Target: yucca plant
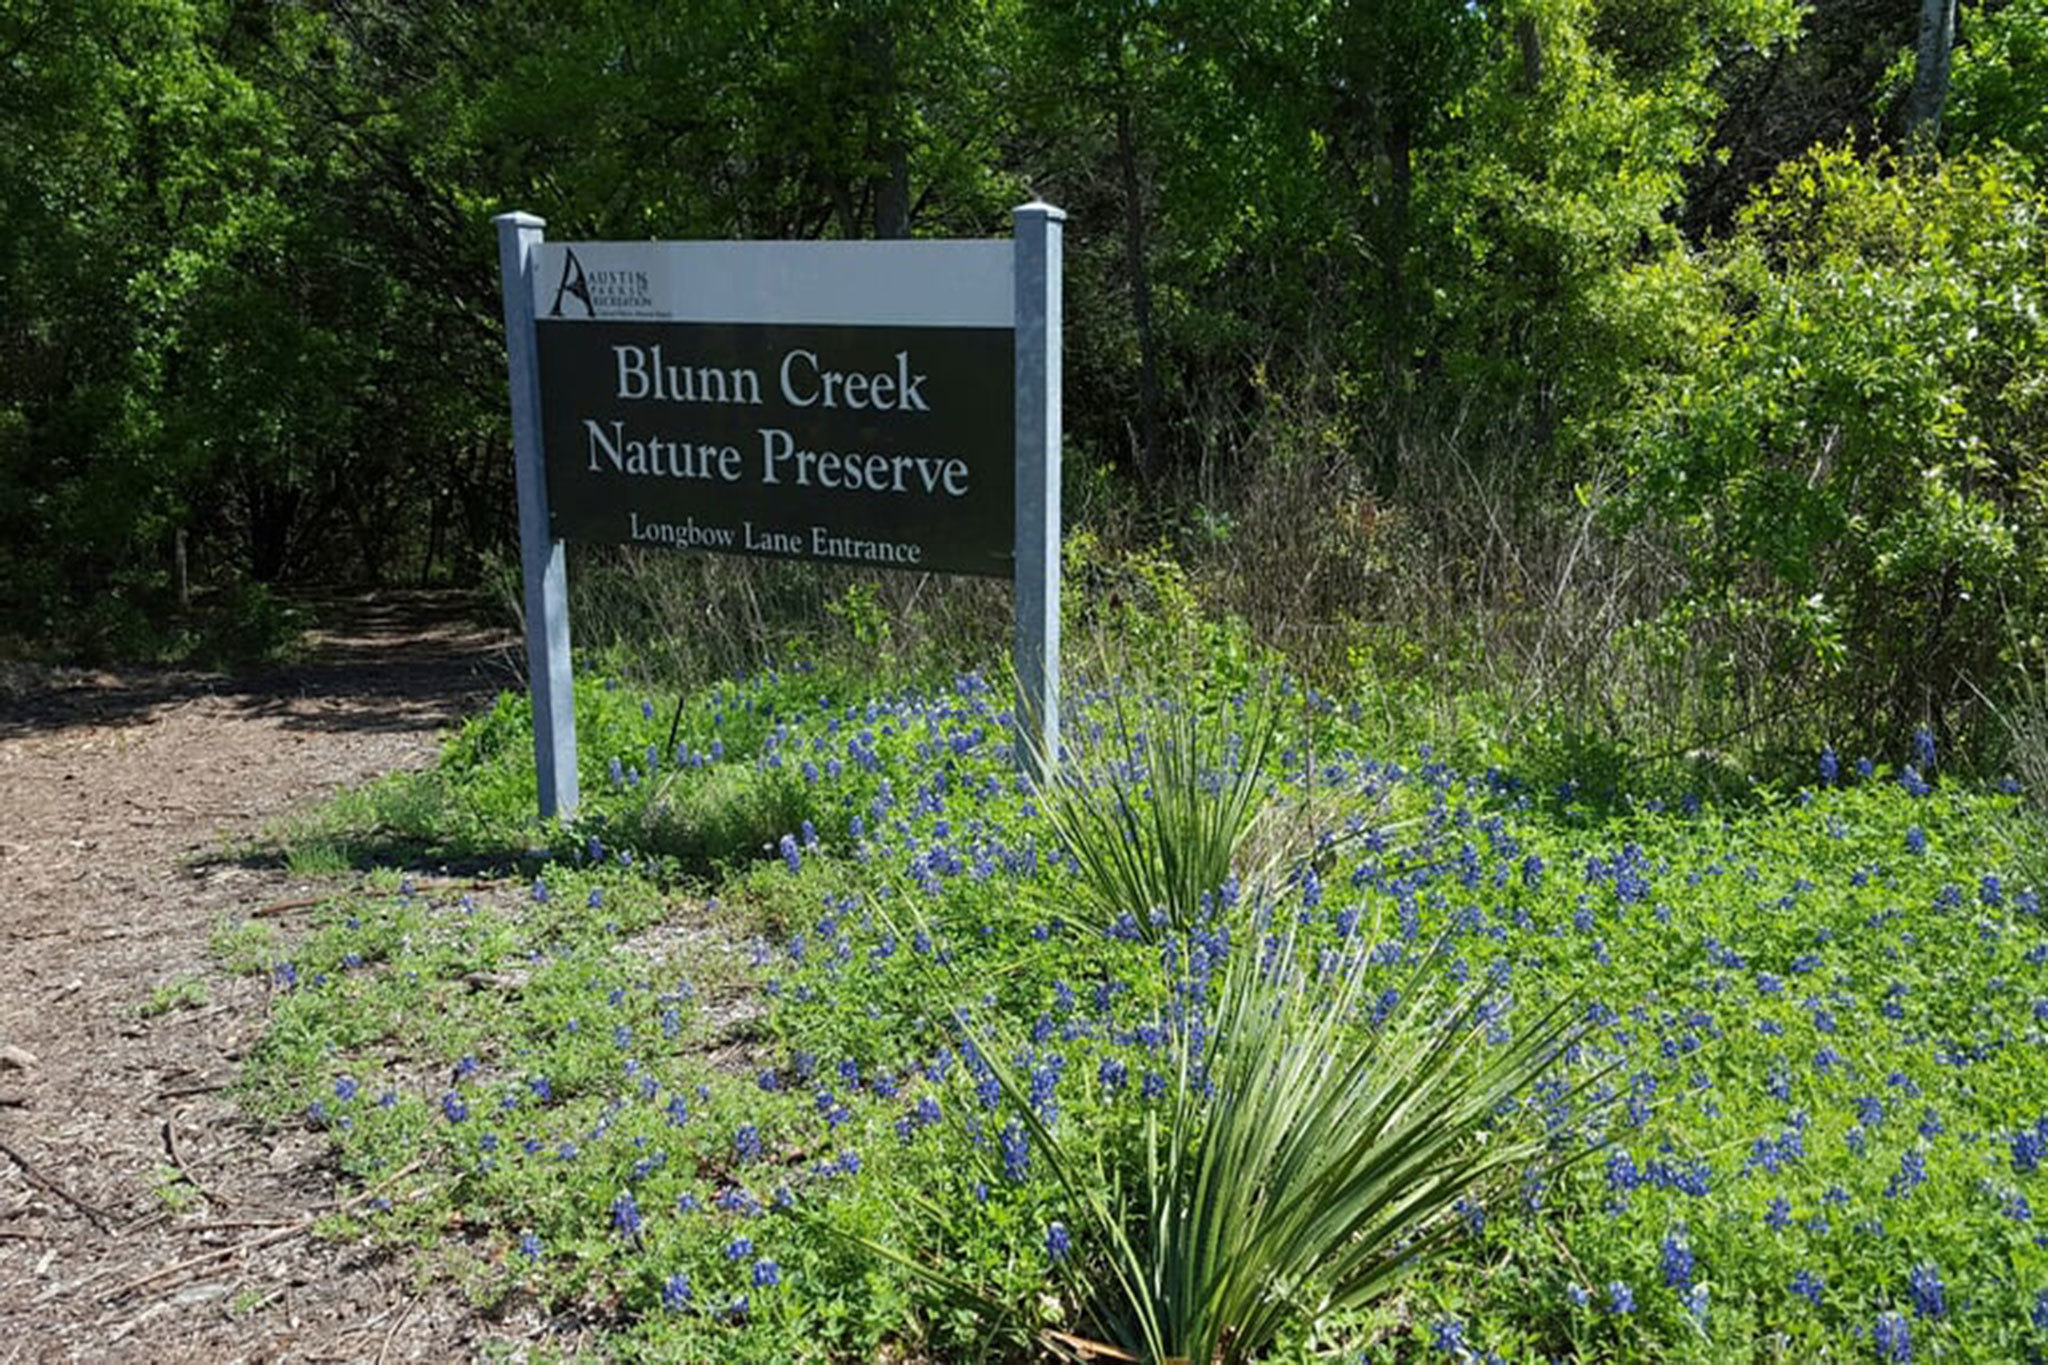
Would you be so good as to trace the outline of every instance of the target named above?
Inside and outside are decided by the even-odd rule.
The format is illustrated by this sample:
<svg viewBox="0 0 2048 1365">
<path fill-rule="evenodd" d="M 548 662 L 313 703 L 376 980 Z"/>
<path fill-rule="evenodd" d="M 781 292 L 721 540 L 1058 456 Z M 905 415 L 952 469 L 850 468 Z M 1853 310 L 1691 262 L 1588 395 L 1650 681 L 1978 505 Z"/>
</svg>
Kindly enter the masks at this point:
<svg viewBox="0 0 2048 1365">
<path fill-rule="evenodd" d="M 1574 1029 L 1572 1006 L 1563 1000 L 1508 1029 L 1503 998 L 1481 985 L 1447 995 L 1439 962 L 1419 964 L 1390 994 L 1363 946 L 1311 968 L 1291 937 L 1268 941 L 1263 955 L 1241 946 L 1202 991 L 1179 990 L 1184 1001 L 1213 993 L 1213 1012 L 1185 1012 L 1169 1092 L 1146 1108 L 1133 1142 L 1043 1121 L 1011 1064 L 1012 1040 L 981 1036 L 978 1047 L 1064 1195 L 1071 1251 L 1060 1264 L 1068 1301 L 1082 1317 L 1070 1331 L 1044 1331 L 1041 1344 L 1062 1355 L 1212 1365 L 1256 1359 L 1290 1329 L 1303 1329 L 1384 1294 L 1460 1232 L 1459 1201 L 1481 1202 L 1533 1167 L 1560 1166 L 1572 1153 L 1499 1117 L 1556 1064 Z M 958 1294 L 969 1287 L 934 1272 L 932 1278 Z M 1176 953 L 1183 965 L 1205 954 Z"/>
<path fill-rule="evenodd" d="M 1053 775 L 1040 795 L 1044 814 L 1078 866 L 1072 901 L 1062 907 L 1072 917 L 1106 931 L 1122 923 L 1150 941 L 1163 930 L 1185 931 L 1199 919 L 1204 902 L 1234 877 L 1247 891 L 1256 892 L 1280 863 L 1284 841 L 1256 838 L 1267 810 L 1268 764 L 1278 733 L 1277 709 L 1265 693 L 1254 693 L 1240 703 L 1203 704 L 1191 693 L 1182 699 L 1157 703 L 1140 716 L 1120 700 L 1114 704 L 1109 742 L 1071 757 L 1065 766 L 1041 765 Z"/>
</svg>

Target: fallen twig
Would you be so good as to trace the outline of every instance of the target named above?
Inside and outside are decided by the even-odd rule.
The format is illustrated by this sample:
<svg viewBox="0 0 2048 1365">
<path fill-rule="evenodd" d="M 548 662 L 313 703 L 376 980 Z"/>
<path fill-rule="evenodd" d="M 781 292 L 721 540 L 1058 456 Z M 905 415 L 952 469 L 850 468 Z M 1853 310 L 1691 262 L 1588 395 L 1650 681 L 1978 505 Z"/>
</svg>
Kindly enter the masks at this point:
<svg viewBox="0 0 2048 1365">
<path fill-rule="evenodd" d="M 404 1325 L 417 1305 L 417 1300 L 408 1300 L 404 1308 L 399 1314 L 385 1337 L 375 1360 L 375 1365 L 382 1365 L 387 1358 L 390 1349 L 399 1331 Z"/>
<path fill-rule="evenodd" d="M 228 1082 L 216 1082 L 158 1092 L 158 1100 L 180 1098 L 219 1092 L 228 1088 Z"/>
<path fill-rule="evenodd" d="M 47 1192 L 56 1196 L 79 1211 L 102 1233 L 111 1233 L 111 1222 L 105 1213 L 80 1199 L 40 1172 L 34 1164 L 4 1141 L 0 1141 L 0 1151 L 16 1163 L 31 1181 Z"/>
<path fill-rule="evenodd" d="M 172 1121 L 167 1117 L 162 1124 L 162 1136 L 165 1148 L 174 1166 L 185 1180 L 216 1208 L 225 1209 L 229 1202 L 202 1183 L 178 1150 Z"/>
<path fill-rule="evenodd" d="M 1139 1358 L 1114 1346 L 1053 1329 L 1044 1329 L 1040 1336 L 1048 1343 L 1063 1347 L 1076 1353 L 1083 1360 L 1103 1359 L 1130 1362 L 1137 1362 Z"/>
<path fill-rule="evenodd" d="M 276 917 L 293 911 L 314 908 L 328 903 L 337 897 L 331 894 L 323 896 L 297 899 L 275 902 L 258 908 L 250 913 L 252 918 Z"/>
<path fill-rule="evenodd" d="M 422 1157 L 386 1177 L 384 1181 L 329 1209 L 264 1234 L 178 1262 L 128 1282 L 102 1296 L 101 1302 L 110 1302 L 144 1287 L 221 1260 L 248 1253 L 307 1232 L 331 1213 L 343 1211 L 374 1198 L 379 1190 L 405 1177 L 425 1164 L 426 1158 Z"/>
</svg>

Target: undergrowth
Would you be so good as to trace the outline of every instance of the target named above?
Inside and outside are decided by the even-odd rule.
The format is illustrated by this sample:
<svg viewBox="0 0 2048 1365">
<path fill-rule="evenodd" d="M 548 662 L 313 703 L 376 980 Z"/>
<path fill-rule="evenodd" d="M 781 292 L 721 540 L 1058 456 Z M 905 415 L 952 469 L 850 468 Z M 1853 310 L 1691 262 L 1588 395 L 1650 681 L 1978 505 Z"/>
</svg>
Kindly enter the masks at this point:
<svg viewBox="0 0 2048 1365">
<path fill-rule="evenodd" d="M 1188 919 L 1152 903 L 1084 918 L 1077 839 L 1016 776 L 1005 697 L 978 675 L 891 690 L 788 667 L 666 698 L 592 676 L 578 681 L 587 806 L 571 827 L 535 823 L 524 702 L 508 698 L 465 728 L 434 771 L 359 792 L 304 828 L 365 858 L 403 847 L 500 860 L 484 890 L 420 877 L 336 902 L 297 940 L 227 926 L 219 951 L 276 982 L 271 1029 L 249 1063 L 248 1102 L 271 1123 L 314 1125 L 366 1189 L 418 1162 L 417 1197 L 364 1205 L 338 1233 L 417 1247 L 486 1305 L 521 1296 L 601 1324 L 620 1358 L 981 1360 L 1091 1350 L 1130 1319 L 1112 1286 L 1144 1272 L 1144 1156 L 1213 1122 L 1201 1080 L 1218 1002 L 1278 953 L 1303 1010 L 1336 999 L 1340 1051 L 1469 994 L 1480 1032 L 1459 1073 L 1536 1036 L 1561 1002 L 1571 1025 L 1526 1088 L 1511 1087 L 1452 1152 L 1517 1151 L 1506 1178 L 1410 1225 L 1418 1251 L 1363 1297 L 1340 1294 L 1333 1261 L 1249 1260 L 1265 1358 L 1477 1356 L 1647 1360 L 1933 1356 L 2008 1361 L 2047 1351 L 2048 1268 L 2031 1209 L 2048 1145 L 2048 945 L 2036 882 L 2010 851 L 2025 797 L 1953 778 L 1924 734 L 1883 755 L 1816 755 L 1804 783 L 1656 787 L 1528 769 L 1484 743 L 1399 743 L 1370 704 L 1281 682 L 1268 743 L 1230 742 L 1234 710 L 1214 712 L 1227 753 L 1258 753 L 1264 808 L 1292 813 L 1264 886 L 1227 874 Z M 1175 713 L 1157 685 L 1075 686 L 1072 741 L 1126 756 L 1116 800 L 1152 801 L 1148 755 Z"/>
</svg>

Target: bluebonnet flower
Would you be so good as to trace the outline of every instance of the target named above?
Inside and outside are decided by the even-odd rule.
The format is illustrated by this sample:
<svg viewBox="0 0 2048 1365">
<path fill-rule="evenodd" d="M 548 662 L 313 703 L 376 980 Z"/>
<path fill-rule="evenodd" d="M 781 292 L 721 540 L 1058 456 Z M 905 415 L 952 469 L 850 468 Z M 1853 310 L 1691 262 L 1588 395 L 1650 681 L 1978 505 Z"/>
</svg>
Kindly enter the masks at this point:
<svg viewBox="0 0 2048 1365">
<path fill-rule="evenodd" d="M 1905 846 L 1909 854 L 1917 856 L 1924 854 L 1927 846 L 1927 838 L 1923 829 L 1916 824 L 1908 828 L 1905 834 Z"/>
<path fill-rule="evenodd" d="M 1661 1244 L 1661 1265 L 1666 1287 L 1685 1288 L 1690 1286 L 1695 1267 L 1695 1257 L 1686 1239 L 1685 1229 L 1682 1224 L 1674 1231 L 1666 1234 Z"/>
<path fill-rule="evenodd" d="M 443 1095 L 442 1106 L 444 1114 L 449 1121 L 459 1123 L 468 1119 L 469 1111 L 467 1104 L 461 1096 L 452 1090 Z"/>
<path fill-rule="evenodd" d="M 337 1100 L 345 1102 L 353 1100 L 358 1092 L 358 1084 L 352 1077 L 342 1076 L 334 1082 L 334 1095 Z"/>
<path fill-rule="evenodd" d="M 1834 786 L 1839 776 L 1839 762 L 1835 752 L 1830 745 L 1822 749 L 1819 760 L 1819 772 L 1821 784 L 1825 786 Z"/>
<path fill-rule="evenodd" d="M 780 1276 L 779 1265 L 775 1260 L 765 1258 L 756 1261 L 752 1270 L 752 1282 L 755 1288 L 766 1288 L 780 1285 Z"/>
<path fill-rule="evenodd" d="M 1012 1182 L 1021 1182 L 1027 1177 L 1029 1165 L 1029 1143 L 1025 1131 L 1019 1122 L 1013 1120 L 1004 1127 L 999 1137 L 999 1142 L 1005 1177 Z"/>
<path fill-rule="evenodd" d="M 1891 1179 L 1885 1191 L 1886 1198 L 1897 1198 L 1909 1191 L 1927 1182 L 1928 1177 L 1924 1153 L 1915 1147 L 1903 1153 L 1899 1170 Z"/>
<path fill-rule="evenodd" d="M 1618 1315 L 1623 1315 L 1633 1312 L 1636 1305 L 1631 1287 L 1625 1281 L 1615 1280 L 1607 1286 L 1608 1304 L 1608 1312 Z"/>
<path fill-rule="evenodd" d="M 1577 1284 L 1569 1284 L 1566 1290 L 1567 1296 L 1576 1307 L 1586 1307 L 1590 1302 L 1590 1292 L 1584 1287 Z"/>
<path fill-rule="evenodd" d="M 1807 1269 L 1801 1269 L 1793 1277 L 1790 1287 L 1792 1294 L 1806 1299 L 1817 1307 L 1821 1304 L 1825 1288 L 1825 1281 L 1823 1277 Z"/>
<path fill-rule="evenodd" d="M 1911 1334 L 1908 1320 L 1897 1312 L 1889 1311 L 1879 1314 L 1873 1326 L 1873 1339 L 1879 1360 L 1885 1362 L 1909 1362 L 1912 1358 Z"/>
<path fill-rule="evenodd" d="M 2036 1291 L 2031 1317 L 2032 1324 L 2039 1329 L 2048 1330 L 2048 1288 Z"/>
<path fill-rule="evenodd" d="M 1909 1279 L 1915 1315 L 1920 1317 L 1937 1318 L 1944 1316 L 1947 1310 L 1945 1287 L 1937 1267 L 1923 1263 L 1912 1268 Z"/>
<path fill-rule="evenodd" d="M 662 1289 L 662 1300 L 664 1308 L 670 1312 L 681 1312 L 689 1306 L 693 1296 L 690 1282 L 686 1272 L 678 1271 L 667 1279 Z"/>
<path fill-rule="evenodd" d="M 1791 1223 L 1791 1207 L 1788 1200 L 1780 1195 L 1772 1198 L 1765 1214 L 1765 1225 L 1775 1231 L 1782 1231 Z"/>
<path fill-rule="evenodd" d="M 728 1259 L 735 1260 L 742 1259 L 753 1254 L 755 1248 L 750 1238 L 742 1236 L 732 1241 L 725 1250 L 725 1254 Z"/>
<path fill-rule="evenodd" d="M 733 1140 L 735 1160 L 741 1164 L 760 1159 L 762 1152 L 762 1146 L 757 1126 L 750 1124 L 740 1126 L 736 1131 Z"/>
<path fill-rule="evenodd" d="M 544 1253 L 544 1247 L 540 1238 L 532 1232 L 527 1232 L 522 1235 L 518 1250 L 523 1255 L 531 1262 L 540 1259 Z"/>
<path fill-rule="evenodd" d="M 1046 1235 L 1045 1244 L 1048 1257 L 1054 1261 L 1064 1260 L 1071 1252 L 1071 1241 L 1069 1233 L 1061 1222 L 1054 1221 L 1049 1224 Z"/>
<path fill-rule="evenodd" d="M 1432 1325 L 1432 1346 L 1434 1350 L 1448 1354 L 1458 1354 L 1464 1346 L 1465 1325 L 1462 1319 L 1447 1316 L 1436 1319 Z"/>
<path fill-rule="evenodd" d="M 779 841 L 778 850 L 788 870 L 793 873 L 800 871 L 802 862 L 801 854 L 795 835 L 784 833 Z"/>
<path fill-rule="evenodd" d="M 2044 1152 L 2047 1148 L 2038 1127 L 2031 1129 L 2018 1129 L 2009 1140 L 2012 1167 L 2016 1174 L 2026 1175 L 2038 1170 Z"/>
<path fill-rule="evenodd" d="M 629 1190 L 618 1195 L 611 1206 L 610 1219 L 613 1230 L 627 1237 L 637 1236 L 641 1228 L 642 1218 L 633 1195 Z"/>
<path fill-rule="evenodd" d="M 1936 764 L 1936 751 L 1934 735 L 1928 726 L 1923 725 L 1916 728 L 1912 741 L 1913 751 L 1916 763 L 1922 768 L 1931 770 Z"/>
</svg>

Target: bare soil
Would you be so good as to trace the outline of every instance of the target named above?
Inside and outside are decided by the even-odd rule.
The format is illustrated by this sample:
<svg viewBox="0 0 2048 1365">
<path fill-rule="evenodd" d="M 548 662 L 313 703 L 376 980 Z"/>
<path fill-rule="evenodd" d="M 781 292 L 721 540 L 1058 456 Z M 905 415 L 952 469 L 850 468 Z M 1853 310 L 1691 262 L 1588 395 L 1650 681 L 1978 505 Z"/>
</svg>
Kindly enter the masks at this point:
<svg viewBox="0 0 2048 1365">
<path fill-rule="evenodd" d="M 486 1322 L 448 1288 L 420 1289 L 402 1260 L 306 1236 L 305 1222 L 345 1197 L 316 1134 L 269 1130 L 239 1113 L 229 1086 L 268 1014 L 268 981 L 226 975 L 208 953 L 215 925 L 352 884 L 353 877 L 309 878 L 244 853 L 267 822 L 350 783 L 431 762 L 444 729 L 517 680 L 513 637 L 474 625 L 458 599 L 418 592 L 325 603 L 307 662 L 245 678 L 166 672 L 55 673 L 0 665 L 0 1202 L 0 1360 L 446 1360 L 475 1355 L 487 1340 L 512 1346 L 546 1324 L 503 1317 Z M 203 981 L 206 1003 L 147 1016 L 139 1009 L 159 987 Z"/>
</svg>

